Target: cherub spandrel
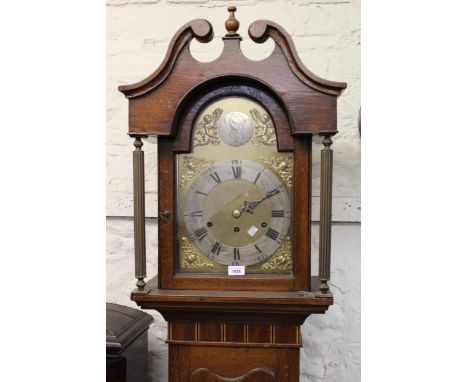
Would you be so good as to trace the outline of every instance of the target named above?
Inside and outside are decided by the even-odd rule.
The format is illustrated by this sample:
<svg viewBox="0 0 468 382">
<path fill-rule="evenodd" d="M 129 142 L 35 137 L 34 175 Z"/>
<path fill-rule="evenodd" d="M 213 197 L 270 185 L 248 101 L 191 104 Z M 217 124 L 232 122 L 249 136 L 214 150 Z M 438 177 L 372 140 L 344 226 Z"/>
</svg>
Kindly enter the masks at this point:
<svg viewBox="0 0 468 382">
<path fill-rule="evenodd" d="M 276 139 L 275 130 L 269 115 L 265 114 L 261 114 L 257 109 L 251 109 L 250 113 L 254 121 L 255 129 L 254 137 L 252 139 L 252 144 L 257 146 L 261 144 L 270 145 L 276 144 Z"/>
<path fill-rule="evenodd" d="M 211 114 L 206 114 L 202 117 L 202 121 L 198 123 L 194 133 L 194 146 L 199 146 L 206 145 L 210 143 L 215 145 L 220 143 L 220 139 L 218 133 L 217 123 L 223 111 L 221 108 L 217 108 Z"/>
</svg>

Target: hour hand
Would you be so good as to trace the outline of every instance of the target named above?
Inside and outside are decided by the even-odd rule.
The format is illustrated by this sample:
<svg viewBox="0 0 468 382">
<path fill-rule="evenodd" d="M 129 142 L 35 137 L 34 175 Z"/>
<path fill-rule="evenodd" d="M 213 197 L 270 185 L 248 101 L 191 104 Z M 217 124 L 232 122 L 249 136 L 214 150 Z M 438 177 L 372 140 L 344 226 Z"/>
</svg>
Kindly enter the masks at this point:
<svg viewBox="0 0 468 382">
<path fill-rule="evenodd" d="M 247 212 L 252 213 L 256 205 L 254 204 L 257 202 L 253 201 L 253 202 L 244 201 L 244 204 L 240 211 L 240 213 Z"/>
</svg>

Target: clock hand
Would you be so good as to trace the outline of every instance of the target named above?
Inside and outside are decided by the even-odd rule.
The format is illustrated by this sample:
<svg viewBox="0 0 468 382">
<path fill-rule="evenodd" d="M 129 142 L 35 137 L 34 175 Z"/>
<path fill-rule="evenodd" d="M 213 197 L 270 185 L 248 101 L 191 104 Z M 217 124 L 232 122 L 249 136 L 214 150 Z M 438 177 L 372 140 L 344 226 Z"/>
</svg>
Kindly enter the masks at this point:
<svg viewBox="0 0 468 382">
<path fill-rule="evenodd" d="M 281 192 L 282 186 L 280 186 L 275 189 L 271 191 L 267 192 L 267 193 L 263 199 L 263 200 L 271 197 L 280 192 Z"/>
<path fill-rule="evenodd" d="M 265 196 L 252 202 L 244 201 L 244 205 L 240 211 L 240 213 L 245 212 L 253 213 L 253 211 L 257 206 L 259 204 L 263 201 L 275 195 L 281 191 L 282 186 L 280 186 L 275 189 L 266 193 Z"/>
<path fill-rule="evenodd" d="M 252 209 L 256 207 L 259 203 L 271 197 L 280 192 L 279 188 L 281 187 L 281 186 L 273 190 L 266 193 L 265 196 L 260 199 L 257 200 L 250 203 L 252 205 Z"/>
</svg>

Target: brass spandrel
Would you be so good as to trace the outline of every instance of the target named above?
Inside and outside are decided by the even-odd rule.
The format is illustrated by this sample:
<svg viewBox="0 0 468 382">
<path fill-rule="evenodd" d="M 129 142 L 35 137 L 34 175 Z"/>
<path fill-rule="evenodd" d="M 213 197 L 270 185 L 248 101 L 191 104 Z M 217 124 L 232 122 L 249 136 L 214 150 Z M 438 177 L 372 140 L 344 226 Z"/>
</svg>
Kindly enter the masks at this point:
<svg viewBox="0 0 468 382">
<path fill-rule="evenodd" d="M 292 252 L 292 247 L 291 238 L 288 236 L 283 242 L 279 249 L 270 257 L 263 262 L 246 267 L 246 274 L 256 274 L 267 273 L 271 274 L 276 273 L 286 274 L 292 272 L 293 267 Z"/>
<path fill-rule="evenodd" d="M 275 173 L 279 175 L 285 184 L 291 189 L 293 184 L 293 162 L 292 155 L 281 155 L 279 156 L 261 157 L 262 161 L 272 169 Z"/>
<path fill-rule="evenodd" d="M 195 175 L 199 174 L 201 171 L 210 166 L 214 164 L 214 160 L 207 160 L 203 158 L 198 158 L 193 156 L 183 155 L 182 158 L 182 163 L 180 167 L 179 183 L 179 187 L 183 187 L 191 181 Z"/>
<path fill-rule="evenodd" d="M 269 146 L 276 145 L 276 140 L 277 142 L 275 131 L 273 124 L 269 115 L 261 112 L 255 108 L 250 110 L 250 114 L 254 122 L 255 130 L 254 135 L 251 140 L 252 144 L 256 146 L 263 144 Z"/>
<path fill-rule="evenodd" d="M 201 119 L 197 124 L 194 132 L 193 145 L 196 146 L 202 146 L 210 144 L 216 145 L 220 143 L 221 141 L 219 136 L 217 124 L 219 119 L 223 112 L 222 108 L 217 108 L 210 113 L 204 114 Z"/>
<path fill-rule="evenodd" d="M 181 248 L 182 252 L 180 268 L 183 270 L 191 269 L 200 271 L 205 269 L 210 270 L 214 268 L 214 262 L 209 259 L 205 256 L 199 253 L 195 246 L 191 243 L 189 239 L 185 237 L 181 237 Z"/>
</svg>

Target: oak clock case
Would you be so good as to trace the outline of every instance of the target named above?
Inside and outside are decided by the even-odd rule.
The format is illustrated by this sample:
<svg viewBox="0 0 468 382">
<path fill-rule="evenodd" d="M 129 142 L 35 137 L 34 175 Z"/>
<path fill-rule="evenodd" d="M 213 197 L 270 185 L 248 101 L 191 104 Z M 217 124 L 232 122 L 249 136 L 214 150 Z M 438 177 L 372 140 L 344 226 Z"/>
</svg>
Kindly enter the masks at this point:
<svg viewBox="0 0 468 382">
<path fill-rule="evenodd" d="M 248 27 L 249 38 L 260 44 L 271 38 L 275 45 L 272 55 L 258 62 L 245 57 L 240 48 L 239 22 L 235 16 L 236 7 L 229 7 L 223 51 L 215 61 L 204 63 L 193 58 L 189 50 L 192 38 L 206 44 L 213 39 L 213 28 L 207 20 L 197 19 L 182 26 L 171 41 L 166 57 L 156 71 L 140 82 L 118 87 L 129 100 L 129 135 L 134 139 L 133 166 L 136 288 L 130 298 L 144 309 L 156 309 L 168 323 L 169 365 L 169 382 L 260 381 L 299 382 L 300 327 L 309 314 L 323 314 L 333 303 L 333 296 L 329 289 L 331 254 L 332 138 L 337 131 L 336 101 L 347 84 L 323 79 L 310 72 L 300 60 L 291 38 L 281 26 L 269 20 L 257 20 Z M 146 280 L 144 138 L 158 136 L 158 275 Z M 314 135 L 321 138 L 323 146 L 320 156 L 320 219 L 318 269 L 311 272 L 311 140 Z M 245 276 L 230 276 L 227 269 L 233 267 L 245 267 Z"/>
<path fill-rule="evenodd" d="M 289 152 L 278 152 L 275 128 L 270 115 L 261 105 L 247 98 L 237 97 L 225 97 L 211 103 L 202 110 L 194 124 L 192 136 L 192 152 L 188 154 L 177 154 L 178 243 L 179 267 L 180 272 L 204 272 L 226 274 L 228 266 L 245 266 L 246 273 L 292 273 L 291 236 L 291 207 L 293 179 L 293 154 Z"/>
</svg>

